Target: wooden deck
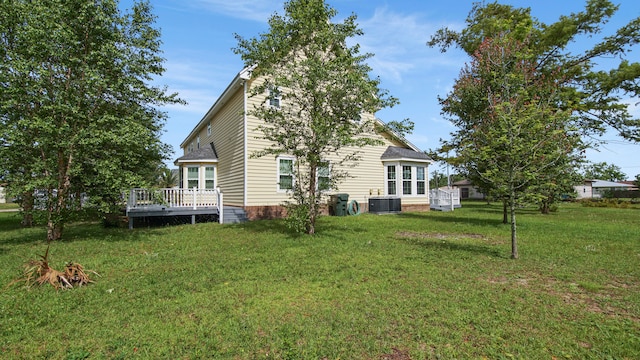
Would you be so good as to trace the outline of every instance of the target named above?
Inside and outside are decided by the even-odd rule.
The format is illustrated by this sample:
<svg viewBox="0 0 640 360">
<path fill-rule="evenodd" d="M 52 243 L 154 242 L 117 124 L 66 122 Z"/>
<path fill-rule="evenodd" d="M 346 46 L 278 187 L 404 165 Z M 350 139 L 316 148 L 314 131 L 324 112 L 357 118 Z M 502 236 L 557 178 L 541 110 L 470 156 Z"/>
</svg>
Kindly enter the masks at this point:
<svg viewBox="0 0 640 360">
<path fill-rule="evenodd" d="M 219 222 L 224 224 L 224 215 L 223 196 L 220 189 L 180 189 L 174 188 L 148 189 L 136 188 L 130 190 L 126 196 L 127 201 L 126 214 L 129 220 L 129 229 L 133 228 L 135 218 L 152 217 L 162 217 L 191 216 L 191 222 L 194 223 L 197 215 L 212 215 L 217 216 Z"/>
<path fill-rule="evenodd" d="M 434 210 L 447 211 L 452 211 L 456 208 L 461 208 L 460 197 L 460 192 L 458 188 L 452 188 L 447 190 L 441 189 L 436 189 L 430 190 L 430 208 Z"/>
</svg>

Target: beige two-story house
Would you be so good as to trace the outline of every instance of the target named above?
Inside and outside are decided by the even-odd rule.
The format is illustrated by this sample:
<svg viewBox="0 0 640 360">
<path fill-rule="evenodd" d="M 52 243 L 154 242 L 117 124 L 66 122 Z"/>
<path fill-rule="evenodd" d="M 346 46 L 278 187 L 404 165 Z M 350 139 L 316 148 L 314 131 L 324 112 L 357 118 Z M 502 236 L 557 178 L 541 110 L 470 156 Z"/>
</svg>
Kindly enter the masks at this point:
<svg viewBox="0 0 640 360">
<path fill-rule="evenodd" d="M 251 68 L 246 68 L 236 75 L 228 86 L 180 145 L 184 154 L 175 161 L 180 173 L 180 188 L 220 188 L 224 195 L 224 205 L 242 208 L 249 219 L 278 217 L 283 215 L 282 203 L 290 197 L 288 193 L 293 181 L 292 167 L 296 159 L 286 155 L 276 157 L 268 156 L 257 158 L 251 156 L 254 152 L 264 149 L 268 144 L 258 128 L 262 120 L 247 114 L 255 105 L 280 106 L 280 99 L 263 96 L 249 96 L 251 88 L 261 79 L 252 79 Z M 356 200 L 362 210 L 366 211 L 369 199 L 379 197 L 400 198 L 402 211 L 429 211 L 429 193 L 428 166 L 433 161 L 407 140 L 388 131 L 381 130 L 373 135 L 383 141 L 384 145 L 361 148 L 362 158 L 357 167 L 346 169 L 351 176 L 327 194 L 341 193 L 349 195 L 349 200 Z M 334 154 L 325 154 L 329 165 L 336 158 Z M 331 176 L 331 165 L 327 172 L 321 172 L 320 176 Z M 373 115 L 363 115 L 373 119 Z"/>
</svg>

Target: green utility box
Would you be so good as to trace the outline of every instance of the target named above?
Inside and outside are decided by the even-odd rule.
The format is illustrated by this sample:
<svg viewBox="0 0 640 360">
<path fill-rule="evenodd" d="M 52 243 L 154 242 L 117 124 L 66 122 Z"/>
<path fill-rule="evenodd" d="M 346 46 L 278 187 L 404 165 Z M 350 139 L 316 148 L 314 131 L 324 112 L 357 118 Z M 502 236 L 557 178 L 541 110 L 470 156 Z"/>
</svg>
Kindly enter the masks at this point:
<svg viewBox="0 0 640 360">
<path fill-rule="evenodd" d="M 331 195 L 329 205 L 329 211 L 330 215 L 337 216 L 347 216 L 347 210 L 349 194 L 334 194 L 336 195 Z"/>
</svg>

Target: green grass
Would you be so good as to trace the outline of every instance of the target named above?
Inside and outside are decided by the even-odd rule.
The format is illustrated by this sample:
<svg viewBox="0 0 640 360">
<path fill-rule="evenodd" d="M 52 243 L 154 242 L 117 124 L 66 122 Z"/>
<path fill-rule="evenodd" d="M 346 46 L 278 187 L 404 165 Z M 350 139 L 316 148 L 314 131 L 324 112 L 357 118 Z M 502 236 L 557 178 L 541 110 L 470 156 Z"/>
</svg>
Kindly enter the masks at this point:
<svg viewBox="0 0 640 360">
<path fill-rule="evenodd" d="M 15 203 L 0 203 L 0 210 L 9 210 L 9 209 L 13 210 L 17 210 L 19 209 L 19 205 Z"/>
<path fill-rule="evenodd" d="M 518 214 L 520 260 L 510 260 L 510 228 L 502 223 L 501 207 L 468 202 L 453 213 L 410 213 L 386 216 L 322 217 L 315 237 L 295 236 L 286 231 L 281 221 L 263 221 L 223 226 L 213 223 L 144 229 L 102 229 L 99 224 L 84 223 L 68 226 L 64 240 L 51 245 L 51 265 L 59 270 L 71 259 L 101 274 L 96 283 L 82 288 L 57 292 L 50 286 L 27 289 L 17 284 L 0 292 L 0 358 L 103 359 L 187 359 L 210 358 L 247 359 L 448 359 L 452 358 L 525 359 L 640 359 L 640 209 L 585 208 L 574 204 L 564 204 L 557 213 L 545 216 L 526 208 Z M 23 262 L 45 252 L 44 229 L 20 229 L 18 215 L 0 213 L 0 285 L 19 277 Z"/>
</svg>

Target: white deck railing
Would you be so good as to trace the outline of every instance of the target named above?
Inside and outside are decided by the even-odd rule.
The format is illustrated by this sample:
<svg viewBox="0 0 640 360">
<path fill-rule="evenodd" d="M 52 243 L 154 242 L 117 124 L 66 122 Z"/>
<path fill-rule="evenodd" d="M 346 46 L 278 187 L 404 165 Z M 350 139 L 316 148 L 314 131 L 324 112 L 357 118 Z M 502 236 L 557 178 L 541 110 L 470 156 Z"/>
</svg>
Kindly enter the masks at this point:
<svg viewBox="0 0 640 360">
<path fill-rule="evenodd" d="M 458 188 L 446 189 L 448 190 L 440 189 L 434 189 L 430 190 L 430 201 L 431 205 L 438 207 L 451 207 L 451 211 L 456 207 L 460 207 L 460 192 Z"/>
<path fill-rule="evenodd" d="M 212 189 L 199 189 L 195 187 L 191 189 L 175 188 L 163 188 L 155 189 L 135 188 L 130 190 L 126 197 L 127 203 L 127 212 L 130 210 L 150 208 L 160 206 L 170 208 L 190 208 L 194 209 L 203 208 L 217 208 L 221 224 L 222 220 L 223 197 L 220 188 Z"/>
</svg>

